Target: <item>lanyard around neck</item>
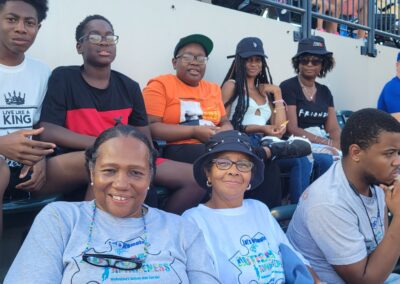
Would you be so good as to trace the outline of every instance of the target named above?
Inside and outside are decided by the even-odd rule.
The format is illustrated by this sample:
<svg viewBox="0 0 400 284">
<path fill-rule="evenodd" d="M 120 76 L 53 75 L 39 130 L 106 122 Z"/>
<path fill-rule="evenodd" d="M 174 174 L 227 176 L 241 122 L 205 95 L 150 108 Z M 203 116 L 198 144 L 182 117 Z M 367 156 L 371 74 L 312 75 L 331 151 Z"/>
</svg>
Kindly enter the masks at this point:
<svg viewBox="0 0 400 284">
<path fill-rule="evenodd" d="M 376 244 L 377 247 L 379 243 L 378 242 L 376 234 L 372 224 L 371 219 L 366 206 L 362 198 L 360 193 L 359 193 L 354 185 L 349 181 L 349 185 L 352 190 L 357 197 L 358 195 L 358 197 L 362 204 L 368 219 L 369 224 L 374 237 L 374 240 Z M 380 225 L 382 229 L 383 225 L 381 219 L 380 211 L 376 191 L 375 189 L 372 191 L 373 188 L 371 186 L 371 191 L 376 202 L 377 210 L 377 219 L 379 219 Z"/>
</svg>

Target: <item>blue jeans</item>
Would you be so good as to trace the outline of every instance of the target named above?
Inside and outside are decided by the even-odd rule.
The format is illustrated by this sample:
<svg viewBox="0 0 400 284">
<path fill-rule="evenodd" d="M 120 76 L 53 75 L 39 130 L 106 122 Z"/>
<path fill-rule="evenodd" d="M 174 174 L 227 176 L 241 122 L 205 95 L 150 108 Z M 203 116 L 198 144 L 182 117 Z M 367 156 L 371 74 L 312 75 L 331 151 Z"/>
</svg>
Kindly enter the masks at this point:
<svg viewBox="0 0 400 284">
<path fill-rule="evenodd" d="M 275 161 L 279 166 L 282 172 L 289 173 L 289 191 L 291 203 L 297 203 L 303 191 L 307 188 L 310 183 L 310 178 L 313 166 L 313 162 L 311 160 L 307 155 L 303 157 L 286 159 L 280 159 Z"/>
<path fill-rule="evenodd" d="M 327 171 L 333 163 L 333 156 L 329 154 L 319 153 L 313 153 L 314 163 L 314 174 L 313 179 L 315 180 Z"/>
<path fill-rule="evenodd" d="M 279 167 L 282 173 L 289 173 L 289 191 L 291 203 L 297 203 L 303 191 L 307 188 L 310 183 L 310 179 L 313 167 L 313 161 L 306 156 L 304 157 L 284 159 L 275 160 Z M 250 134 L 249 136 L 251 140 L 252 146 L 258 146 L 263 135 L 255 134 Z"/>
</svg>

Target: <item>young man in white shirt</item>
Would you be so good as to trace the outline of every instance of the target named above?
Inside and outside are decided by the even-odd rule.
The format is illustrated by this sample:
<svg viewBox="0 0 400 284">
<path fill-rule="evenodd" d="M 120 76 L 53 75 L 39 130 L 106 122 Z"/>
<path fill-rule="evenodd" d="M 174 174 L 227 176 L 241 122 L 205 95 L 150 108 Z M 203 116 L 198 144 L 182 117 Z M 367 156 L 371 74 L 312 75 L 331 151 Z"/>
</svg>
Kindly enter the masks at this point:
<svg viewBox="0 0 400 284">
<path fill-rule="evenodd" d="M 23 0 L 19 1 L 1 0 L 0 5 L 0 130 L 0 207 L 1 209 L 4 194 L 7 190 L 6 196 L 10 197 L 21 193 L 20 189 L 28 192 L 38 190 L 44 185 L 46 170 L 44 157 L 53 152 L 54 144 L 32 140 L 31 138 L 41 133 L 43 129 L 33 129 L 39 119 L 40 111 L 46 88 L 50 70 L 46 65 L 24 54 L 33 43 L 40 28 L 41 22 L 45 18 L 48 9 L 46 0 Z M 0 210 L 0 236 L 2 227 L 2 210 Z"/>
</svg>

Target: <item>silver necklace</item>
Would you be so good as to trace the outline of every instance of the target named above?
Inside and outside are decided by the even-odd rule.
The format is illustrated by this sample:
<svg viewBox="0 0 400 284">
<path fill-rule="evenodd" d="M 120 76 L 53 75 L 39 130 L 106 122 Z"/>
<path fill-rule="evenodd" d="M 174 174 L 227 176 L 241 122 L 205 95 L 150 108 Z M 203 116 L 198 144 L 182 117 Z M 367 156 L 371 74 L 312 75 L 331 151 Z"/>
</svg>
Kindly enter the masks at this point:
<svg viewBox="0 0 400 284">
<path fill-rule="evenodd" d="M 317 89 L 315 83 L 314 83 L 312 87 L 308 87 L 304 85 L 301 81 L 299 76 L 298 75 L 298 80 L 301 87 L 304 95 L 308 101 L 313 101 L 315 95 L 317 91 Z"/>
</svg>

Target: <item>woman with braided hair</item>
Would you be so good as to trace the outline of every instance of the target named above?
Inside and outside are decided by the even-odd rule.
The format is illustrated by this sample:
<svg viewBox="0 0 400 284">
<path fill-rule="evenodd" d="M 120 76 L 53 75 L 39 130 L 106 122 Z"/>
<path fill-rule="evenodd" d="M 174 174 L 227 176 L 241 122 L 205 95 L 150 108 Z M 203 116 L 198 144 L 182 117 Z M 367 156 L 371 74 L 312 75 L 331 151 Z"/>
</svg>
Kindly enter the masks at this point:
<svg viewBox="0 0 400 284">
<path fill-rule="evenodd" d="M 312 163 L 305 155 L 309 154 L 309 143 L 302 140 L 290 138 L 287 142 L 279 139 L 286 133 L 286 119 L 285 104 L 279 87 L 272 84 L 272 77 L 269 68 L 267 64 L 262 42 L 259 38 L 253 37 L 243 38 L 238 44 L 235 55 L 227 57 L 234 57 L 234 60 L 224 80 L 222 88 L 222 94 L 226 109 L 232 124 L 235 129 L 245 132 L 251 136 L 253 145 L 257 145 L 261 143 L 269 146 L 271 142 L 298 144 L 297 151 L 291 155 L 275 160 L 282 172 L 288 172 L 290 176 L 289 189 L 291 202 L 296 203 L 301 194 L 309 184 L 312 167 Z"/>
</svg>

